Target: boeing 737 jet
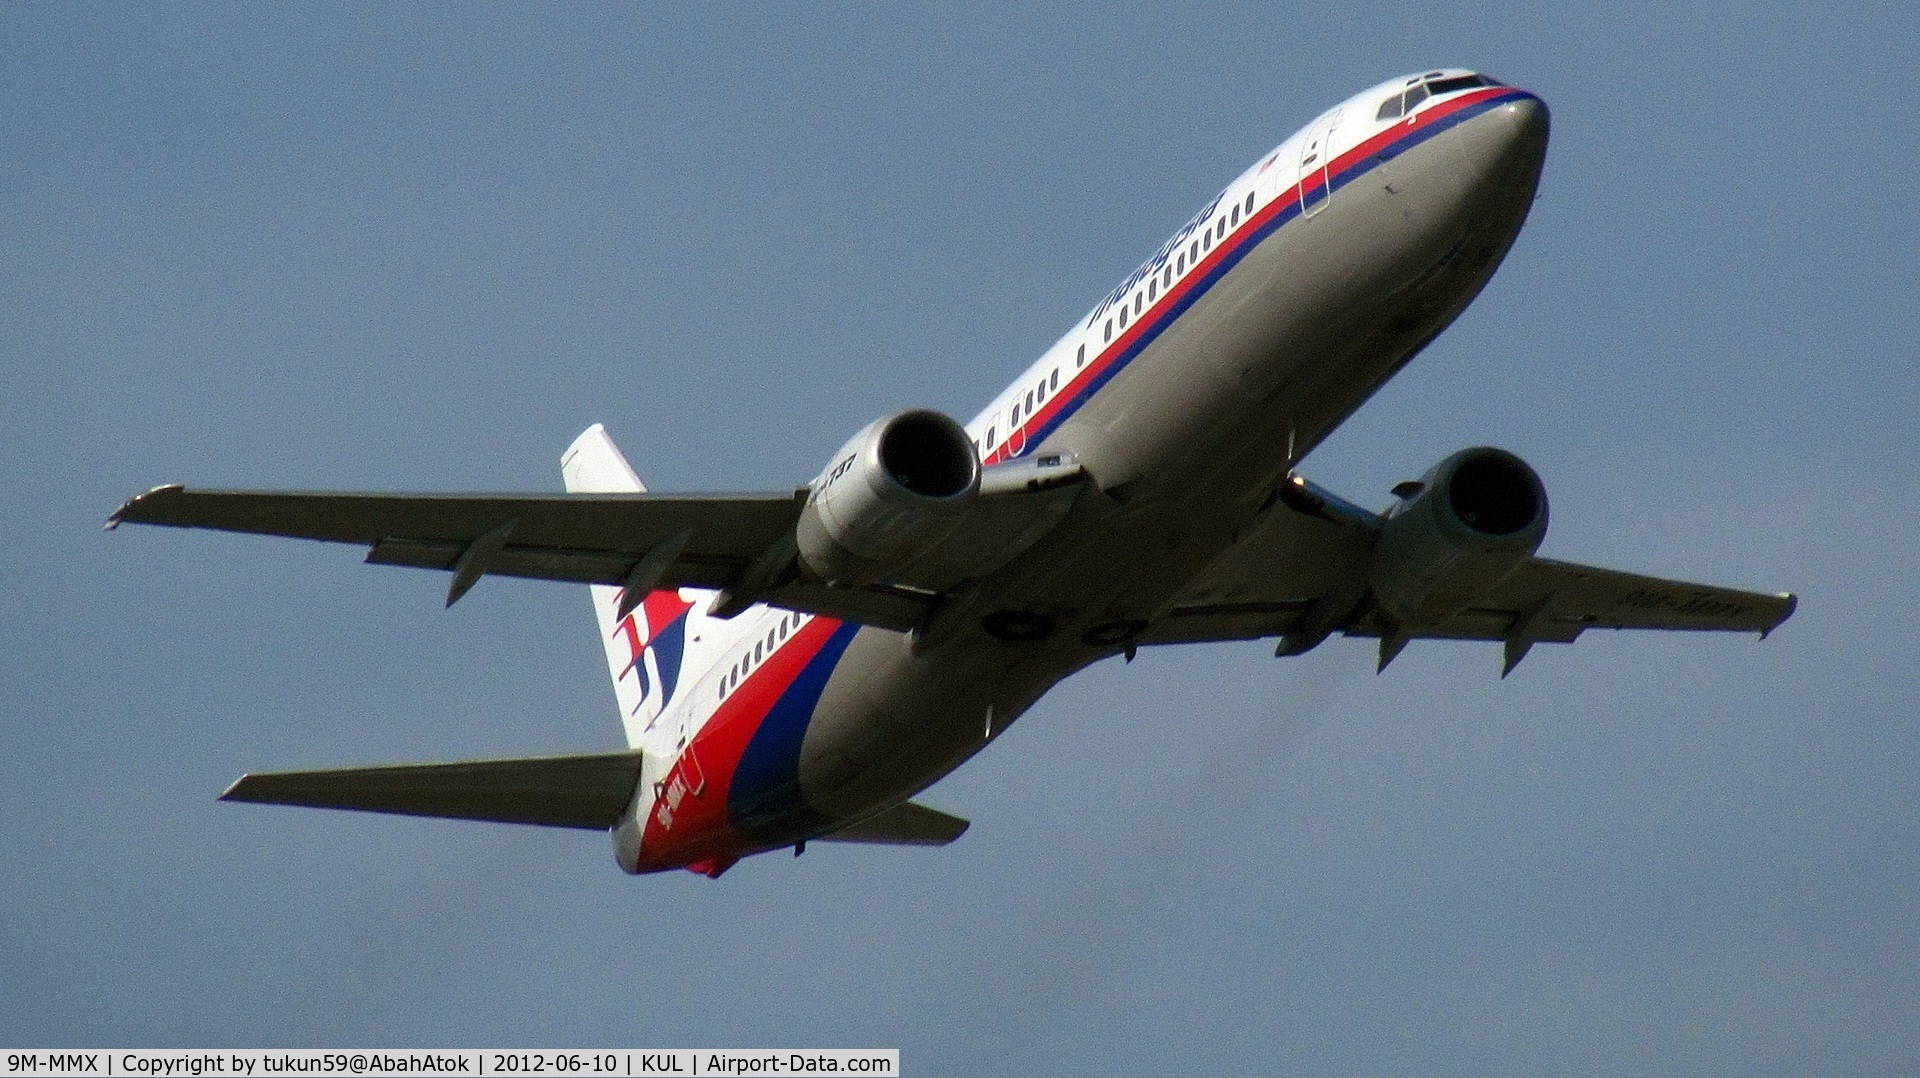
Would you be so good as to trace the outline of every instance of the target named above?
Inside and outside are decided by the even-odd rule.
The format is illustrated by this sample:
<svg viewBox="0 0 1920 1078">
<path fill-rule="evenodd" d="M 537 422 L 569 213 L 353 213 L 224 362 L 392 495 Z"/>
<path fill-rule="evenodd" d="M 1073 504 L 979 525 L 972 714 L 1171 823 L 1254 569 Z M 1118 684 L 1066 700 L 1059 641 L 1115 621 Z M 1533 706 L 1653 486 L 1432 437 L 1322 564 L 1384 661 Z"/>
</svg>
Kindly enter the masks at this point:
<svg viewBox="0 0 1920 1078">
<path fill-rule="evenodd" d="M 1770 632 L 1794 612 L 1795 598 L 1679 582 L 1540 558 L 1549 501 L 1536 471 L 1502 448 L 1467 447 L 1393 490 L 1394 502 L 1377 514 L 1326 491 L 1296 472 L 1297 463 L 1459 315 L 1503 261 L 1532 204 L 1548 143 L 1548 109 L 1537 96 L 1468 70 L 1439 70 L 1384 82 L 1329 109 L 1229 183 L 967 425 L 929 409 L 884 416 L 857 432 L 807 485 L 754 496 L 649 494 L 602 427 L 590 426 L 561 457 L 566 494 L 416 495 L 214 491 L 164 485 L 131 499 L 110 520 L 364 544 L 369 562 L 450 572 L 449 606 L 488 574 L 589 584 L 629 749 L 613 754 L 243 775 L 225 799 L 609 830 L 619 866 L 631 874 L 683 868 L 717 877 L 744 856 L 822 841 L 940 845 L 959 837 L 967 822 L 909 800 L 993 742 L 1059 680 L 1097 661 L 1157 645 L 1272 638 L 1278 655 L 1301 655 L 1334 635 L 1376 639 L 1382 671 L 1414 639 L 1487 641 L 1504 649 L 1504 677 L 1540 642 L 1569 643 L 1591 628 Z"/>
</svg>

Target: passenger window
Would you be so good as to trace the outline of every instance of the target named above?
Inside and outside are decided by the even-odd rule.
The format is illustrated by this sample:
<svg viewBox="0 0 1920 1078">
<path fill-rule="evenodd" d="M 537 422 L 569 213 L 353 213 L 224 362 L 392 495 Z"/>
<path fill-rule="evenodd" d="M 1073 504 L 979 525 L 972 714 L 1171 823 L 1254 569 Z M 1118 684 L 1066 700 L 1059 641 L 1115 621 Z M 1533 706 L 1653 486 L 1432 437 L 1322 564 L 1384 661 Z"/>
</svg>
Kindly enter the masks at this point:
<svg viewBox="0 0 1920 1078">
<path fill-rule="evenodd" d="M 1200 241 L 1196 240 L 1190 245 L 1189 252 L 1189 261 L 1197 263 L 1200 247 Z"/>
<path fill-rule="evenodd" d="M 1184 274 L 1186 263 L 1186 256 L 1183 252 L 1177 259 L 1177 267 L 1176 272 Z"/>
<path fill-rule="evenodd" d="M 1057 390 L 1059 383 L 1059 371 L 1056 369 L 1051 372 L 1049 379 L 1049 383 L 1050 389 Z"/>
<path fill-rule="evenodd" d="M 1157 278 L 1149 282 L 1149 288 L 1147 297 L 1148 301 L 1154 299 L 1157 295 L 1159 283 Z"/>
<path fill-rule="evenodd" d="M 1119 325 L 1121 329 L 1125 328 L 1128 318 L 1128 310 L 1124 305 L 1119 312 Z"/>
<path fill-rule="evenodd" d="M 1240 208 L 1236 203 L 1231 212 L 1231 223 L 1236 226 L 1239 222 L 1240 216 Z"/>
<path fill-rule="evenodd" d="M 1161 282 L 1165 285 L 1170 286 L 1172 276 L 1174 272 L 1173 266 L 1169 265 L 1164 269 Z"/>
<path fill-rule="evenodd" d="M 769 656 L 776 645 L 777 639 L 777 630 L 770 630 L 767 640 L 767 645 Z"/>
<path fill-rule="evenodd" d="M 1134 300 L 1134 312 L 1136 315 L 1140 313 L 1143 307 L 1144 299 L 1142 295 L 1136 293 Z"/>
<path fill-rule="evenodd" d="M 1113 335 L 1113 319 L 1108 319 L 1105 324 L 1104 333 L 1104 341 L 1111 342 Z"/>
<path fill-rule="evenodd" d="M 763 646 L 761 642 L 756 641 L 753 657 L 753 662 L 757 664 L 762 660 L 763 654 L 762 650 Z"/>
<path fill-rule="evenodd" d="M 1254 192 L 1250 192 L 1246 200 L 1245 207 L 1246 211 L 1250 216 L 1253 211 L 1255 200 Z"/>
<path fill-rule="evenodd" d="M 1076 370 L 1084 365 L 1085 355 L 1085 345 L 1081 344 L 1078 348 L 1076 359 Z"/>
<path fill-rule="evenodd" d="M 995 428 L 990 426 L 985 437 L 985 444 L 989 452 L 995 447 Z"/>
<path fill-rule="evenodd" d="M 1026 409 L 1030 412 L 1033 407 L 1034 399 L 1032 391 L 1028 391 L 1026 395 L 1025 402 Z"/>
</svg>

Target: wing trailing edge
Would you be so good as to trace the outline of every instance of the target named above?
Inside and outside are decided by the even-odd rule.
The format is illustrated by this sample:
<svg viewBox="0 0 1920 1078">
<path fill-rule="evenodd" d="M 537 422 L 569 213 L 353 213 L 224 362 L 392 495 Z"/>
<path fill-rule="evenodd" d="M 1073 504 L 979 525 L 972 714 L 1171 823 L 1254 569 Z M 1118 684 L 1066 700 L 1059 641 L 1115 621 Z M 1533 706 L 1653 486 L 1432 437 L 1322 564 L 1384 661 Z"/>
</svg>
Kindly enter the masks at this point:
<svg viewBox="0 0 1920 1078">
<path fill-rule="evenodd" d="M 157 487 L 130 500 L 109 517 L 109 530 L 123 523 L 216 530 L 365 545 L 368 563 L 450 571 L 455 577 L 449 605 L 484 575 L 621 586 L 643 568 L 655 587 L 735 588 L 757 559 L 791 535 L 802 506 L 792 492 L 763 494 L 661 495 L 639 492 L 474 495 L 382 494 L 191 490 L 176 484 Z M 905 632 L 923 621 L 930 598 L 883 587 L 845 588 L 784 579 L 743 599 Z"/>
</svg>

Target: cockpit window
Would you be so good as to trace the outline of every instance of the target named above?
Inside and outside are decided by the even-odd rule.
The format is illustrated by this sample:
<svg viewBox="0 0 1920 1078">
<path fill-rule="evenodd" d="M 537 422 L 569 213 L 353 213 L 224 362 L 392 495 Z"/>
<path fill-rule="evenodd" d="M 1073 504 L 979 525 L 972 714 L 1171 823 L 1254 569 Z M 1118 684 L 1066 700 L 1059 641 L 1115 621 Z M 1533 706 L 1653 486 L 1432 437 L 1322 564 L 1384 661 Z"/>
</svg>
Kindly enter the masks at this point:
<svg viewBox="0 0 1920 1078">
<path fill-rule="evenodd" d="M 1433 73 L 1403 92 L 1383 101 L 1376 114 L 1376 120 L 1388 120 L 1409 114 L 1423 101 L 1430 96 L 1437 96 L 1474 88 L 1504 85 L 1496 81 L 1477 74 L 1471 74 L 1446 78 L 1438 78 L 1439 73 Z"/>
<path fill-rule="evenodd" d="M 1478 74 L 1471 74 L 1452 78 L 1436 80 L 1428 84 L 1429 91 L 1436 96 L 1468 89 L 1477 88 L 1488 85 Z"/>
<path fill-rule="evenodd" d="M 1415 85 L 1401 94 L 1396 95 L 1383 102 L 1376 115 L 1376 120 L 1385 120 L 1399 117 L 1410 112 L 1430 94 L 1426 84 L 1422 83 Z"/>
</svg>

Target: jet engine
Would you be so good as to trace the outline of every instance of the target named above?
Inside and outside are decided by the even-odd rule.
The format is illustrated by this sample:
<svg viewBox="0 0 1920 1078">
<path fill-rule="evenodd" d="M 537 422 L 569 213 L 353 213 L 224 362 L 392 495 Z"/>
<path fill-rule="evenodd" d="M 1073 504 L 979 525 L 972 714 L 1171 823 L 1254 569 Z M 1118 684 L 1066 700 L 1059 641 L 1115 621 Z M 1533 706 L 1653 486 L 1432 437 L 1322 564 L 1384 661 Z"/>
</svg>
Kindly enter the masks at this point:
<svg viewBox="0 0 1920 1078">
<path fill-rule="evenodd" d="M 1375 549 L 1370 581 L 1376 599 L 1387 614 L 1405 626 L 1433 625 L 1460 611 L 1511 574 L 1539 548 L 1548 527 L 1548 500 L 1538 473 L 1517 456 L 1499 448 L 1479 447 L 1462 450 L 1440 461 L 1420 482 L 1394 488 L 1402 500 L 1389 512 Z"/>
<path fill-rule="evenodd" d="M 981 468 L 977 450 L 963 428 L 951 418 L 930 410 L 911 410 L 877 420 L 855 435 L 832 459 L 828 467 L 814 483 L 796 529 L 797 552 L 802 570 L 814 579 L 837 584 L 863 584 L 889 575 L 956 528 L 979 492 Z"/>
</svg>

